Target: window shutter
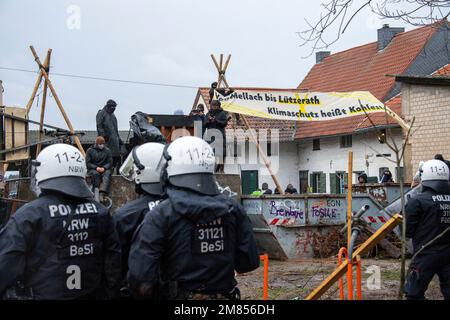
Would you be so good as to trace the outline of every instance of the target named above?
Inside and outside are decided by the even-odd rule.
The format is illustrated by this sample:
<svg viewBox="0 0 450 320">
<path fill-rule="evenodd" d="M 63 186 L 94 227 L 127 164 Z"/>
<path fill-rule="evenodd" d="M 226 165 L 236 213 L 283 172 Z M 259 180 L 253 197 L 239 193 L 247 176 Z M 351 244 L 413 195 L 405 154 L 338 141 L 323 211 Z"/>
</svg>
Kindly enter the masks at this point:
<svg viewBox="0 0 450 320">
<path fill-rule="evenodd" d="M 324 173 L 320 173 L 320 180 L 319 193 L 326 193 L 326 174 Z"/>
<path fill-rule="evenodd" d="M 337 177 L 336 173 L 331 173 L 329 174 L 330 178 L 330 193 L 340 193 L 337 190 Z"/>
</svg>

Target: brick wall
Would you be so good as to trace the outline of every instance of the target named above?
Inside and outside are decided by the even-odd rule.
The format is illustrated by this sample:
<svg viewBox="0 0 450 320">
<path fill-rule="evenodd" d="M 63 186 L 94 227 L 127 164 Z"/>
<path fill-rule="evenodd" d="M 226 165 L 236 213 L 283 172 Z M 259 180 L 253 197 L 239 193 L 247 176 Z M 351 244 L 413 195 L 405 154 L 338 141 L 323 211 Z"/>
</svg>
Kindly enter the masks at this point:
<svg viewBox="0 0 450 320">
<path fill-rule="evenodd" d="M 411 165 L 406 168 L 407 177 L 412 177 L 417 170 L 420 160 L 426 161 L 433 158 L 435 154 L 442 153 L 445 159 L 450 159 L 450 86 L 425 85 L 411 84 L 404 83 L 402 86 L 402 113 L 407 121 L 415 117 L 415 122 L 412 130 L 414 133 L 410 139 L 410 144 L 406 154 L 405 162 Z"/>
</svg>

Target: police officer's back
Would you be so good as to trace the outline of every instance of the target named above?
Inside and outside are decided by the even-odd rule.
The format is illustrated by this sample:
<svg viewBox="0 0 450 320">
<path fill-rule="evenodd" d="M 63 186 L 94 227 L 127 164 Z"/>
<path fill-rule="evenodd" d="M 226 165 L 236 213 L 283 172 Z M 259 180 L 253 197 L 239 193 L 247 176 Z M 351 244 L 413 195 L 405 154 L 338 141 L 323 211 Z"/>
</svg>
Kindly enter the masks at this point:
<svg viewBox="0 0 450 320">
<path fill-rule="evenodd" d="M 450 195 L 449 172 L 448 166 L 444 162 L 437 160 L 431 160 L 423 163 L 421 176 L 422 184 L 422 191 L 408 200 L 406 207 L 406 221 L 407 225 L 406 236 L 412 239 L 414 250 L 414 256 L 409 270 L 405 289 L 408 299 L 424 299 L 424 294 L 430 282 L 436 273 L 439 278 L 442 292 L 445 299 L 450 299 Z"/>
<path fill-rule="evenodd" d="M 118 234 L 121 246 L 122 256 L 122 271 L 123 285 L 126 285 L 126 276 L 128 269 L 128 259 L 132 238 L 137 228 L 141 223 L 145 215 L 150 212 L 157 206 L 161 199 L 163 191 L 160 181 L 160 171 L 157 167 L 165 145 L 158 143 L 151 142 L 135 147 L 124 162 L 120 169 L 120 173 L 125 179 L 134 181 L 135 186 L 135 190 L 139 197 L 116 210 L 113 216 L 115 227 Z"/>
<path fill-rule="evenodd" d="M 106 208 L 92 200 L 92 195 L 84 180 L 86 172 L 85 159 L 75 147 L 63 144 L 55 144 L 44 149 L 39 155 L 34 163 L 36 167 L 36 180 L 41 193 L 37 199 L 21 207 L 11 218 L 5 228 L 0 231 L 0 292 L 12 298 L 18 287 L 18 280 L 25 289 L 24 296 L 14 298 L 55 299 L 98 298 L 113 297 L 118 291 L 120 276 L 120 249 L 111 218 Z"/>
<path fill-rule="evenodd" d="M 170 299 L 192 299 L 200 297 L 205 299 L 226 298 L 237 298 L 236 281 L 234 275 L 235 270 L 240 273 L 252 271 L 259 266 L 259 258 L 249 219 L 240 205 L 228 197 L 219 193 L 213 173 L 215 162 L 211 147 L 202 139 L 195 137 L 183 137 L 176 140 L 166 148 L 164 153 L 162 178 L 167 187 L 167 198 L 158 205 L 151 213 L 146 215 L 142 224 L 136 234 L 131 249 L 129 261 L 129 282 L 135 292 L 143 296 L 149 296 L 157 281 L 155 274 L 160 269 L 163 282 L 167 285 L 167 291 Z"/>
</svg>

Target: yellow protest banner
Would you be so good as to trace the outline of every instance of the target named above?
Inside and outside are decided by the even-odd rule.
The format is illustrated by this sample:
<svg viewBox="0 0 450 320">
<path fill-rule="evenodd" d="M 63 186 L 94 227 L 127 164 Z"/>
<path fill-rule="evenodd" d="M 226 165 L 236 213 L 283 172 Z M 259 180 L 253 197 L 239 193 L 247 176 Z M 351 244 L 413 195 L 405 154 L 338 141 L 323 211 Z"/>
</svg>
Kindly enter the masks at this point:
<svg viewBox="0 0 450 320">
<path fill-rule="evenodd" d="M 384 112 L 385 108 L 383 104 L 369 92 L 365 91 L 345 92 L 326 92 L 328 93 L 317 92 L 270 91 L 236 90 L 225 96 L 216 91 L 215 94 L 215 99 L 219 100 L 223 109 L 230 112 L 264 118 L 280 120 L 309 121 L 318 121 L 333 120 L 367 113 Z"/>
</svg>

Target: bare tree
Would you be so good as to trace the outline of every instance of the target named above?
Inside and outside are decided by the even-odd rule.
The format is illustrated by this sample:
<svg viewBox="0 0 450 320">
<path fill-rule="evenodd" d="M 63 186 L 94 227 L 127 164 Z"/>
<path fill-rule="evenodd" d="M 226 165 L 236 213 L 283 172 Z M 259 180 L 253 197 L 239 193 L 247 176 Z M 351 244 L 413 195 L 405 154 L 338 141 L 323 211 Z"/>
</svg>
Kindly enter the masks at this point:
<svg viewBox="0 0 450 320">
<path fill-rule="evenodd" d="M 317 21 L 311 22 L 305 19 L 308 26 L 305 30 L 297 33 L 302 40 L 301 46 L 312 44 L 312 46 L 309 56 L 318 50 L 325 49 L 340 39 L 340 35 L 344 33 L 356 16 L 360 14 L 363 9 L 367 8 L 374 14 L 382 19 L 390 19 L 399 20 L 414 26 L 425 25 L 443 21 L 446 21 L 450 13 L 450 0 L 328 0 L 321 3 L 322 11 Z"/>
<path fill-rule="evenodd" d="M 385 106 L 385 122 L 386 130 L 384 132 L 378 128 L 363 108 L 366 117 L 370 122 L 372 127 L 376 130 L 379 142 L 385 144 L 395 155 L 395 161 L 383 156 L 387 160 L 395 163 L 397 169 L 400 186 L 401 202 L 402 227 L 401 238 L 401 262 L 400 285 L 398 295 L 398 299 L 402 299 L 404 295 L 404 287 L 406 276 L 406 250 L 407 246 L 406 235 L 405 200 L 404 193 L 404 178 L 400 171 L 404 158 L 405 150 L 410 138 L 415 133 L 411 131 L 414 125 L 415 117 L 412 118 L 409 128 L 405 133 L 402 145 L 398 144 L 393 137 L 389 123 L 389 117 Z M 380 154 L 383 154 L 372 148 L 371 149 Z"/>
</svg>

